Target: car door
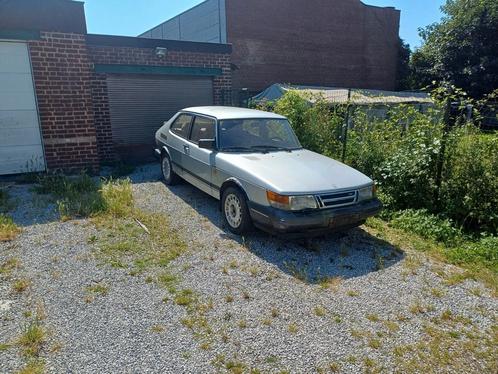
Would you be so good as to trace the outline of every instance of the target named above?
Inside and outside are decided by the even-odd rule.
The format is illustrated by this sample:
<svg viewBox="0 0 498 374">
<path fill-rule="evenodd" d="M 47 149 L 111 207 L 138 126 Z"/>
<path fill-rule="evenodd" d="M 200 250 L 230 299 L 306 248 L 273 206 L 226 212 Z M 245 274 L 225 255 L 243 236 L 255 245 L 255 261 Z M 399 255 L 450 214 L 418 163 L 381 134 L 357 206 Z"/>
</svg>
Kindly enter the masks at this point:
<svg viewBox="0 0 498 374">
<path fill-rule="evenodd" d="M 189 144 L 188 139 L 190 135 L 192 123 L 194 116 L 188 113 L 181 113 L 174 121 L 170 127 L 171 136 L 168 136 L 167 144 L 174 170 L 177 174 L 183 177 L 185 173 L 184 172 L 186 161 L 187 163 L 186 155 L 189 149 Z"/>
<path fill-rule="evenodd" d="M 191 133 L 189 138 L 189 142 L 185 156 L 186 161 L 184 167 L 185 171 L 190 175 L 185 178 L 202 190 L 211 195 L 216 196 L 218 189 L 213 189 L 212 180 L 212 175 L 214 163 L 214 152 L 211 150 L 199 148 L 198 144 L 201 139 L 216 139 L 216 122 L 213 118 L 197 115 L 193 118 Z M 189 177 L 193 180 L 188 179 Z"/>
</svg>

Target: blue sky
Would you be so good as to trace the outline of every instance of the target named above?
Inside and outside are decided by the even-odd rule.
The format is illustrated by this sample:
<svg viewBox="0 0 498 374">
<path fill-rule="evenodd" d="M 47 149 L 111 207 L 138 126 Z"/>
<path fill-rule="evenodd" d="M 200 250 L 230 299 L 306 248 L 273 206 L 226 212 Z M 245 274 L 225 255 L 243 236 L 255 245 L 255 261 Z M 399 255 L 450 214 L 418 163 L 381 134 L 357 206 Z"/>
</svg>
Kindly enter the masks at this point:
<svg viewBox="0 0 498 374">
<path fill-rule="evenodd" d="M 86 0 L 85 5 L 88 29 L 92 33 L 135 36 L 202 1 L 197 0 Z M 418 35 L 418 28 L 437 21 L 441 18 L 440 7 L 446 0 L 362 0 L 367 4 L 381 6 L 393 6 L 401 10 L 401 17 L 400 36 L 410 44 L 412 48 L 420 45 L 420 39 Z"/>
</svg>

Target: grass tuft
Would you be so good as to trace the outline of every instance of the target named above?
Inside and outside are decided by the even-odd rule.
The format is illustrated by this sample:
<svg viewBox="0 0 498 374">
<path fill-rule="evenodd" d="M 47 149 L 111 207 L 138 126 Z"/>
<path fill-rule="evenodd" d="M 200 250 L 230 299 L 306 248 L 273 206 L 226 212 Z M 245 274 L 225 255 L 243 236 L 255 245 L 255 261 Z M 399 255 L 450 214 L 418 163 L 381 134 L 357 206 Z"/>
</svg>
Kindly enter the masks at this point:
<svg viewBox="0 0 498 374">
<path fill-rule="evenodd" d="M 44 374 L 45 372 L 45 364 L 44 360 L 40 359 L 35 359 L 37 360 L 32 360 L 28 362 L 26 366 L 17 372 L 17 374 Z"/>
<path fill-rule="evenodd" d="M 18 343 L 24 355 L 30 357 L 38 357 L 41 350 L 42 346 L 46 339 L 46 332 L 45 330 L 38 321 L 33 321 L 25 326 L 22 335 L 18 338 Z"/>
<path fill-rule="evenodd" d="M 12 218 L 7 216 L 3 214 L 0 214 L 0 242 L 3 242 L 10 241 L 14 240 L 21 231 L 21 229 L 13 222 Z"/>
<path fill-rule="evenodd" d="M 12 287 L 15 292 L 20 293 L 21 293 L 27 290 L 31 283 L 30 280 L 23 278 L 24 279 L 19 279 L 14 282 Z"/>
<path fill-rule="evenodd" d="M 13 257 L 8 259 L 5 262 L 0 265 L 0 275 L 9 276 L 13 270 L 17 269 L 21 267 L 21 263 L 19 259 Z"/>
<path fill-rule="evenodd" d="M 102 283 L 96 283 L 96 284 L 86 287 L 86 289 L 88 292 L 102 296 L 103 296 L 107 295 L 109 291 L 109 287 L 106 285 Z"/>
<path fill-rule="evenodd" d="M 193 291 L 189 289 L 184 289 L 175 295 L 174 300 L 177 305 L 184 306 L 191 306 L 195 301 L 196 303 L 196 297 Z"/>
<path fill-rule="evenodd" d="M 293 323 L 290 323 L 288 327 L 288 331 L 293 334 L 295 334 L 299 331 L 299 327 L 296 323 L 292 322 Z"/>
<path fill-rule="evenodd" d="M 326 315 L 327 311 L 323 306 L 316 306 L 313 311 L 314 311 L 314 314 L 319 317 L 322 317 Z"/>
</svg>

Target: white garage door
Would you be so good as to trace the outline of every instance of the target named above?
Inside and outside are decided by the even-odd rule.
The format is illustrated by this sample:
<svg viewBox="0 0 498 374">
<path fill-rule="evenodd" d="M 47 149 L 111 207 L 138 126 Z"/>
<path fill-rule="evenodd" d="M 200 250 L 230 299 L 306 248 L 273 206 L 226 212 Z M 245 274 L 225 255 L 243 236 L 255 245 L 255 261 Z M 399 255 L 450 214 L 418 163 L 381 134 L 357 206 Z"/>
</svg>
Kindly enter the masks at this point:
<svg viewBox="0 0 498 374">
<path fill-rule="evenodd" d="M 28 49 L 25 43 L 0 42 L 0 175 L 12 174 L 45 170 L 45 164 L 32 76 Z"/>
</svg>

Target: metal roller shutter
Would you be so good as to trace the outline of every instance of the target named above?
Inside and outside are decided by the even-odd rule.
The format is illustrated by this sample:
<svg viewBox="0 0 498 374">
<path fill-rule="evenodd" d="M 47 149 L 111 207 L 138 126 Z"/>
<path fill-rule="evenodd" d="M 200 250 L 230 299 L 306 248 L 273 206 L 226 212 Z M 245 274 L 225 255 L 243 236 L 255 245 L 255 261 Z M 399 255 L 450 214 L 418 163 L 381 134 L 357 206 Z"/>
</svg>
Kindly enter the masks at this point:
<svg viewBox="0 0 498 374">
<path fill-rule="evenodd" d="M 45 163 L 32 75 L 28 49 L 25 43 L 0 42 L 0 175 L 40 171 L 45 170 Z"/>
<path fill-rule="evenodd" d="M 119 146 L 150 145 L 154 143 L 154 134 L 162 124 L 180 110 L 186 107 L 206 105 L 213 105 L 213 86 L 211 77 L 132 76 L 126 75 L 110 75 L 107 79 L 111 121 L 114 143 Z"/>
</svg>

